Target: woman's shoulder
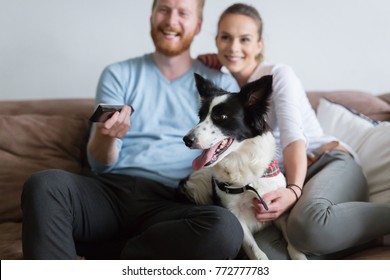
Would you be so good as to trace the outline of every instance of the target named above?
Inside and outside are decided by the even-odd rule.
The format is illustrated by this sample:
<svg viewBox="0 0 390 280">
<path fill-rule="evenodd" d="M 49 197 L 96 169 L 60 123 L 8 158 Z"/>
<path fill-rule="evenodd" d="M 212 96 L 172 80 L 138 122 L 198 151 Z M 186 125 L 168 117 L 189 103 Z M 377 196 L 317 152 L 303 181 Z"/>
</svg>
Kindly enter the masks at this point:
<svg viewBox="0 0 390 280">
<path fill-rule="evenodd" d="M 270 66 L 269 74 L 273 76 L 274 83 L 290 84 L 295 84 L 300 81 L 298 77 L 293 69 L 290 65 L 286 64 L 279 63 L 277 64 L 266 64 L 269 68 Z"/>
<path fill-rule="evenodd" d="M 271 68 L 270 74 L 275 75 L 275 74 L 282 75 L 290 75 L 294 74 L 295 76 L 295 73 L 293 69 L 290 65 L 281 63 L 276 63 L 278 64 L 269 64 Z"/>
<path fill-rule="evenodd" d="M 289 77 L 293 77 L 295 76 L 295 72 L 293 71 L 292 67 L 286 64 L 279 63 L 277 64 L 272 64 L 268 62 L 265 61 L 258 65 L 257 69 L 254 72 L 251 77 L 249 81 L 253 81 L 262 77 L 263 76 L 268 75 L 272 75 L 274 80 L 284 79 Z"/>
</svg>

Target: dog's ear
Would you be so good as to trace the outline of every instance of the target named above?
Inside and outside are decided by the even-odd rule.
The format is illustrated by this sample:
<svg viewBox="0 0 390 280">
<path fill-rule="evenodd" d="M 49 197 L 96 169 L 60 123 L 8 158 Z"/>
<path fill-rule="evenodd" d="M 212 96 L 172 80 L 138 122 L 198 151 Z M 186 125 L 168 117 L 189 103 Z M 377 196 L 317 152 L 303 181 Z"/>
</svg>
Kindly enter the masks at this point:
<svg viewBox="0 0 390 280">
<path fill-rule="evenodd" d="M 227 92 L 222 89 L 218 87 L 212 82 L 211 81 L 204 78 L 200 75 L 196 73 L 194 73 L 195 80 L 197 89 L 202 99 L 206 99 L 218 95 L 224 94 Z"/>
<path fill-rule="evenodd" d="M 267 108 L 269 103 L 269 99 L 272 93 L 272 85 L 273 79 L 272 75 L 266 75 L 254 81 L 249 83 L 242 87 L 241 92 L 246 100 L 246 105 L 250 107 L 258 107 Z"/>
<path fill-rule="evenodd" d="M 246 110 L 246 117 L 249 122 L 252 126 L 254 134 L 261 133 L 267 129 L 266 117 L 268 110 L 270 102 L 270 97 L 272 93 L 272 82 L 273 80 L 271 75 L 266 75 L 257 80 L 247 84 L 241 89 L 240 93 L 242 96 L 245 106 Z"/>
</svg>

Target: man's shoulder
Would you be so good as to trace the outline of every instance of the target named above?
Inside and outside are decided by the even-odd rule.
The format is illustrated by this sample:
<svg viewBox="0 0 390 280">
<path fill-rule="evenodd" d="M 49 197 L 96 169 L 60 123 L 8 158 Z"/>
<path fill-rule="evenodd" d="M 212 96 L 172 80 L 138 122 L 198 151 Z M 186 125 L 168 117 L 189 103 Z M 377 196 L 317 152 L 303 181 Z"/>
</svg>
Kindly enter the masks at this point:
<svg viewBox="0 0 390 280">
<path fill-rule="evenodd" d="M 129 58 L 125 60 L 120 61 L 109 64 L 106 68 L 109 69 L 113 70 L 118 69 L 124 70 L 125 69 L 130 69 L 136 67 L 147 65 L 149 64 L 145 62 L 148 62 L 151 58 L 151 54 L 145 54 L 140 56 Z"/>
<path fill-rule="evenodd" d="M 233 76 L 227 73 L 222 72 L 219 70 L 213 69 L 206 66 L 202 63 L 200 61 L 196 60 L 194 64 L 194 72 L 195 72 L 199 74 L 203 77 L 211 81 L 218 86 L 225 89 L 232 91 L 238 91 L 236 90 L 240 88 L 239 87 L 236 81 Z"/>
</svg>

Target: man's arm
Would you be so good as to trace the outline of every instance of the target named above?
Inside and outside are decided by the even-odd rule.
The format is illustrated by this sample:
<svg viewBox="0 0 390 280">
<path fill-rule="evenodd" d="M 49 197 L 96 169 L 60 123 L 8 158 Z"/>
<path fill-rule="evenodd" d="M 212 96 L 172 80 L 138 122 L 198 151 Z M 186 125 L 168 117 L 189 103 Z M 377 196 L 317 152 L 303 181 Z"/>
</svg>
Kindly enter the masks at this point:
<svg viewBox="0 0 390 280">
<path fill-rule="evenodd" d="M 109 171 L 111 167 L 118 159 L 122 143 L 121 139 L 125 136 L 130 126 L 130 118 L 131 108 L 128 106 L 124 106 L 120 112 L 116 112 L 107 120 L 103 123 L 95 123 L 93 126 L 87 147 L 88 160 L 93 171 L 97 173 L 105 172 Z M 95 100 L 96 104 L 121 105 L 126 104 L 126 100 L 124 99 L 125 91 L 124 84 L 127 82 L 121 77 L 128 77 L 130 73 L 122 73 L 127 70 L 119 63 L 115 63 L 105 68 L 99 80 Z"/>
</svg>

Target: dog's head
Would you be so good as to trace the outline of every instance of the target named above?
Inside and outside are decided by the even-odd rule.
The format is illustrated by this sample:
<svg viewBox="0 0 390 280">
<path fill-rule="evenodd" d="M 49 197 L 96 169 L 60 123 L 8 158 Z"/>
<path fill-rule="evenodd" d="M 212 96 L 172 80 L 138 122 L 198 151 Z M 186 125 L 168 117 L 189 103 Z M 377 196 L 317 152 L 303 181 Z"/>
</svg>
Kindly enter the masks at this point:
<svg viewBox="0 0 390 280">
<path fill-rule="evenodd" d="M 203 151 L 201 155 L 193 161 L 193 166 L 196 171 L 205 166 L 212 166 L 224 158 L 229 153 L 238 149 L 242 141 L 259 136 L 268 130 L 266 122 L 266 116 L 272 91 L 272 75 L 265 76 L 244 86 L 239 93 L 230 93 L 218 87 L 208 80 L 197 74 L 195 74 L 196 85 L 201 98 L 201 106 L 199 112 L 200 121 L 198 125 L 189 131 L 183 140 L 188 147 L 194 149 L 202 149 Z"/>
</svg>

